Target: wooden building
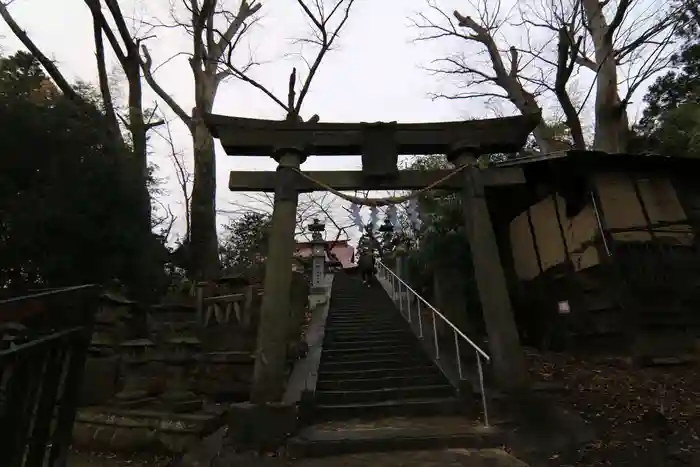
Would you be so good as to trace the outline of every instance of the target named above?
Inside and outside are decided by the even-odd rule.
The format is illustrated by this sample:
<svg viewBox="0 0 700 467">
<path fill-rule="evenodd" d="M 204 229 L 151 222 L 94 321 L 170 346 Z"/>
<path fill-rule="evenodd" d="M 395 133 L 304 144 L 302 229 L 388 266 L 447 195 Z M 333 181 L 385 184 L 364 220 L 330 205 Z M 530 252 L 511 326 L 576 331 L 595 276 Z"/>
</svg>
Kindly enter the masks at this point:
<svg viewBox="0 0 700 467">
<path fill-rule="evenodd" d="M 538 345 L 567 347 L 585 350 L 626 350 L 639 357 L 674 356 L 689 353 L 700 333 L 700 257 L 697 250 L 700 228 L 700 160 L 649 155 L 613 155 L 594 152 L 569 151 L 549 155 L 512 160 L 499 165 L 522 167 L 527 181 L 525 185 L 499 188 L 487 194 L 514 305 L 523 338 Z"/>
<path fill-rule="evenodd" d="M 326 245 L 329 249 L 331 254 L 335 255 L 342 268 L 351 268 L 355 267 L 354 260 L 354 256 L 355 252 L 353 247 L 349 245 L 348 240 L 344 239 L 342 240 L 332 241 L 327 241 Z M 312 250 L 313 242 L 296 242 L 295 253 L 296 256 L 307 258 L 312 256 Z M 329 257 L 328 252 L 326 254 L 326 261 L 330 261 L 333 259 Z"/>
</svg>

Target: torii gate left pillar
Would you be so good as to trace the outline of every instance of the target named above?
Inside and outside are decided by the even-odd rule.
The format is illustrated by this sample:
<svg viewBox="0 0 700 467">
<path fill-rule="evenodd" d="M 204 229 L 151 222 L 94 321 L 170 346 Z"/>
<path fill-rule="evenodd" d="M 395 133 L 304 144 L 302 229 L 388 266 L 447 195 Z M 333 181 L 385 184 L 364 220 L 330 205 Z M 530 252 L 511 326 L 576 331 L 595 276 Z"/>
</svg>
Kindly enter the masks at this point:
<svg viewBox="0 0 700 467">
<path fill-rule="evenodd" d="M 269 237 L 264 282 L 264 292 L 261 305 L 259 328 L 255 357 L 256 361 L 250 395 L 253 404 L 280 400 L 284 392 L 286 371 L 287 333 L 289 322 L 293 255 L 295 248 L 296 213 L 298 205 L 298 191 L 295 183 L 297 175 L 294 169 L 298 169 L 307 157 L 300 148 L 279 148 L 274 158 L 279 164 L 276 173 L 274 204 Z"/>
</svg>

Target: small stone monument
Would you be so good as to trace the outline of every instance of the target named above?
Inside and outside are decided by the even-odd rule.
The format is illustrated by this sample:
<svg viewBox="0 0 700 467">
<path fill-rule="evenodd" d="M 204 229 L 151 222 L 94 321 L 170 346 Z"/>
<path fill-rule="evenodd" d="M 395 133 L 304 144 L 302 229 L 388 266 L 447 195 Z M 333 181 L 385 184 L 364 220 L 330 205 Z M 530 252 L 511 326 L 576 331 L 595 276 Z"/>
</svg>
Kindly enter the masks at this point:
<svg viewBox="0 0 700 467">
<path fill-rule="evenodd" d="M 312 261 L 311 294 L 325 294 L 325 257 L 326 259 L 325 247 L 326 243 L 321 234 L 325 229 L 325 224 L 321 223 L 318 219 L 314 219 L 312 224 L 307 225 L 309 230 L 312 234 Z"/>
</svg>

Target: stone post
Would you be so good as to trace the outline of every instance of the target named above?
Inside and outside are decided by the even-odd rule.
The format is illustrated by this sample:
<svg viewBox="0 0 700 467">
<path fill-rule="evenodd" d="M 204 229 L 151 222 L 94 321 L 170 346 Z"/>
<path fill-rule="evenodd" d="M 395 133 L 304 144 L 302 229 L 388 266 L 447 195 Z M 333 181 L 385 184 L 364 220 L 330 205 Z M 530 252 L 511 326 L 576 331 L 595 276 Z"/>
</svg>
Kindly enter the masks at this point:
<svg viewBox="0 0 700 467">
<path fill-rule="evenodd" d="M 298 169 L 306 157 L 300 149 L 288 149 L 278 153 L 277 160 L 279 164 L 276 174 L 276 186 L 264 282 L 264 293 L 262 301 L 255 358 L 255 365 L 250 398 L 253 403 L 263 403 L 281 400 L 284 391 L 286 376 L 286 340 L 288 327 L 293 257 L 295 246 L 296 213 L 298 202 L 298 193 L 296 185 L 297 174 L 294 169 Z"/>
<path fill-rule="evenodd" d="M 313 223 L 307 227 L 312 233 L 312 243 L 311 241 L 312 250 L 311 294 L 325 294 L 325 262 L 326 258 L 325 247 L 326 242 L 323 240 L 321 232 L 325 230 L 325 225 L 320 223 L 318 219 L 314 219 Z"/>
<path fill-rule="evenodd" d="M 409 283 L 407 279 L 407 258 L 408 254 L 405 246 L 402 244 L 397 246 L 394 253 L 395 259 L 395 272 L 399 278 L 401 278 L 404 282 Z"/>
<path fill-rule="evenodd" d="M 485 325 L 487 330 L 490 352 L 493 362 L 494 375 L 498 386 L 507 391 L 517 391 L 529 386 L 529 378 L 511 304 L 507 285 L 492 225 L 479 170 L 475 165 L 476 159 L 475 154 L 469 147 L 456 147 L 448 156 L 448 160 L 456 166 L 468 164 L 473 166 L 463 170 L 464 181 L 463 202 L 466 230 L 469 242 Z"/>
</svg>

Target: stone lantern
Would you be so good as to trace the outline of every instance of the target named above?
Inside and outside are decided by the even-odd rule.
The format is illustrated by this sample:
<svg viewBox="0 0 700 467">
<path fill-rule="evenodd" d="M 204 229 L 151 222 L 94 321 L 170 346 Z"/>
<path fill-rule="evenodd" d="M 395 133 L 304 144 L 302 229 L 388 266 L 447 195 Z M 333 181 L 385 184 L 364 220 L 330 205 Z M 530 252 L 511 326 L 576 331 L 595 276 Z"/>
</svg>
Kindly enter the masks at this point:
<svg viewBox="0 0 700 467">
<path fill-rule="evenodd" d="M 391 222 L 388 216 L 386 216 L 382 224 L 378 229 L 381 235 L 382 240 L 382 244 L 383 254 L 389 251 L 391 246 L 392 234 L 394 230 L 394 227 Z"/>
<path fill-rule="evenodd" d="M 168 339 L 165 344 L 163 359 L 167 369 L 166 389 L 160 398 L 166 407 L 174 412 L 188 412 L 200 409 L 203 401 L 193 391 L 199 352 L 202 344 L 198 338 L 182 336 Z"/>
<path fill-rule="evenodd" d="M 312 232 L 312 255 L 311 294 L 320 294 L 325 293 L 325 280 L 324 276 L 325 270 L 325 260 L 326 256 L 325 247 L 326 243 L 322 236 L 322 232 L 325 231 L 325 224 L 321 223 L 318 219 L 314 219 L 312 224 L 308 225 L 309 232 Z"/>
<path fill-rule="evenodd" d="M 392 225 L 390 220 L 388 216 L 384 219 L 384 220 L 381 226 L 379 227 L 379 231 L 384 234 L 385 233 L 393 233 L 394 229 L 394 226 Z"/>
<path fill-rule="evenodd" d="M 394 247 L 395 270 L 396 275 L 400 278 L 405 281 L 406 279 L 406 265 L 408 250 L 407 246 L 404 242 L 400 242 Z"/>
</svg>

